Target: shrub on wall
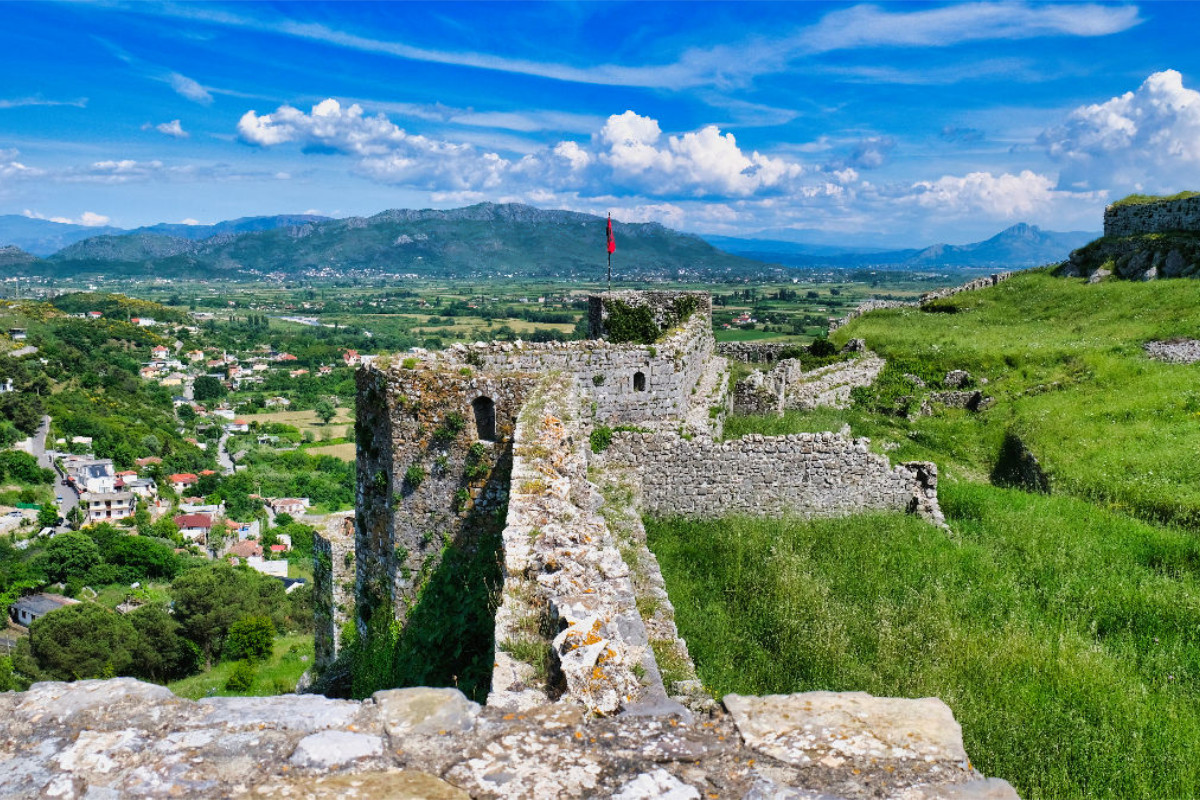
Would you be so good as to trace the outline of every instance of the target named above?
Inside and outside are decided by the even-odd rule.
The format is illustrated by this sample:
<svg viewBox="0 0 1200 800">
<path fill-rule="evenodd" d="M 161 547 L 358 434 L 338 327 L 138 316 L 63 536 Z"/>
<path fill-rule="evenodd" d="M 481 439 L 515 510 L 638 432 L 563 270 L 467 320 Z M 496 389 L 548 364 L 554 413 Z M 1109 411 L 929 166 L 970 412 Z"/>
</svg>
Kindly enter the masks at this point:
<svg viewBox="0 0 1200 800">
<path fill-rule="evenodd" d="M 619 300 L 604 300 L 604 307 L 608 316 L 605 322 L 607 340 L 614 343 L 650 344 L 657 340 L 660 331 L 649 308 L 644 306 L 633 307 Z"/>
</svg>

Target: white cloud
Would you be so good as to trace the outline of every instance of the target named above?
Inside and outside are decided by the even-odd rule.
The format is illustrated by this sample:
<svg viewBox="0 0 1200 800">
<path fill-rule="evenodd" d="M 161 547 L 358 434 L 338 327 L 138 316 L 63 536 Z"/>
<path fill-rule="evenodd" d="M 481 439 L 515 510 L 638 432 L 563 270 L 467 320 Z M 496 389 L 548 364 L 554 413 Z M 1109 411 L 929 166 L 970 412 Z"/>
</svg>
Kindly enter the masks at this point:
<svg viewBox="0 0 1200 800">
<path fill-rule="evenodd" d="M 881 47 L 947 47 L 965 42 L 1057 36 L 1101 36 L 1125 31 L 1141 22 L 1137 7 L 1090 4 L 1030 4 L 1019 2 L 975 2 L 917 11 L 888 11 L 873 5 L 858 5 L 829 13 L 814 25 L 781 34 L 752 36 L 730 45 L 686 49 L 665 63 L 630 66 L 621 64 L 588 64 L 580 66 L 460 50 L 441 50 L 371 37 L 317 23 L 239 15 L 201 5 L 178 4 L 158 8 L 157 13 L 238 28 L 258 30 L 357 51 L 381 54 L 408 60 L 535 76 L 573 83 L 677 89 L 742 86 L 758 75 L 783 71 L 794 60 L 804 56 L 849 49 Z"/>
<path fill-rule="evenodd" d="M 11 180 L 40 177 L 46 173 L 39 169 L 28 166 L 17 160 L 20 154 L 18 150 L 14 148 L 0 149 L 0 179 Z"/>
<path fill-rule="evenodd" d="M 55 223 L 81 225 L 87 227 L 98 227 L 107 226 L 111 221 L 110 217 L 89 211 L 85 211 L 76 219 L 60 216 L 47 216 L 26 208 L 22 213 L 26 217 L 32 219 L 47 220 Z"/>
<path fill-rule="evenodd" d="M 172 72 L 166 78 L 175 92 L 184 97 L 195 102 L 206 105 L 211 104 L 213 100 L 212 95 L 208 89 L 193 79 L 176 72 Z"/>
<path fill-rule="evenodd" d="M 712 195 L 746 196 L 766 190 L 781 189 L 804 173 L 804 167 L 798 163 L 768 156 L 755 151 L 748 154 L 739 148 L 733 133 L 723 133 L 715 126 L 707 126 L 697 131 L 669 137 L 660 145 L 662 134 L 657 120 L 628 111 L 610 117 L 596 138 L 599 160 L 610 167 L 615 178 L 621 181 L 638 185 L 652 194 L 686 193 L 697 196 Z"/>
<path fill-rule="evenodd" d="M 182 128 L 179 118 L 168 122 L 156 124 L 147 123 L 142 126 L 142 130 L 148 130 L 152 129 L 171 137 L 176 138 L 189 138 L 190 134 Z"/>
<path fill-rule="evenodd" d="M 72 100 L 51 100 L 36 96 L 11 99 L 0 99 L 0 109 L 6 109 L 24 107 L 51 106 L 70 106 L 80 108 L 85 108 L 89 98 L 83 97 Z"/>
<path fill-rule="evenodd" d="M 199 221 L 193 218 L 189 218 L 185 218 L 180 221 L 180 225 L 181 224 L 192 226 L 204 224 Z"/>
<path fill-rule="evenodd" d="M 1063 188 L 1106 189 L 1119 193 L 1134 191 L 1164 192 L 1190 188 L 1200 183 L 1200 92 L 1184 87 L 1181 74 L 1173 69 L 1151 74 L 1137 89 L 1098 104 L 1082 106 L 1074 110 L 1063 124 L 1046 130 L 1039 139 L 1052 159 L 1061 164 L 1059 184 Z"/>
<path fill-rule="evenodd" d="M 887 11 L 874 5 L 860 5 L 832 12 L 801 35 L 801 40 L 810 53 L 868 47 L 943 47 L 971 41 L 1062 36 L 1094 37 L 1121 32 L 1140 23 L 1138 8 L 1132 5 L 1116 6 L 1089 4 L 1032 5 L 1024 3 L 993 3 L 975 2 L 918 11 Z"/>
<path fill-rule="evenodd" d="M 912 185 L 913 199 L 922 207 L 956 215 L 971 213 L 980 213 L 993 217 L 1013 218 L 1032 214 L 1044 208 L 1054 199 L 1054 179 L 1025 169 L 1017 175 L 1006 173 L 995 177 L 989 172 L 974 172 L 960 177 L 947 175 L 935 181 L 921 181 Z"/>
</svg>

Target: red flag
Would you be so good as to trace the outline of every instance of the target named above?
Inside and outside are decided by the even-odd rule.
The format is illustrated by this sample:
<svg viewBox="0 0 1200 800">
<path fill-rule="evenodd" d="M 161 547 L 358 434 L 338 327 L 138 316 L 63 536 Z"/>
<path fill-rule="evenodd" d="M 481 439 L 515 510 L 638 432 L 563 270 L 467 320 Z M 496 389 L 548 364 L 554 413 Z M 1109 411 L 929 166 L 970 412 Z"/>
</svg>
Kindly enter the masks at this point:
<svg viewBox="0 0 1200 800">
<path fill-rule="evenodd" d="M 612 225 L 611 213 L 608 218 L 607 229 L 607 252 L 610 254 L 614 253 L 616 248 Z"/>
</svg>

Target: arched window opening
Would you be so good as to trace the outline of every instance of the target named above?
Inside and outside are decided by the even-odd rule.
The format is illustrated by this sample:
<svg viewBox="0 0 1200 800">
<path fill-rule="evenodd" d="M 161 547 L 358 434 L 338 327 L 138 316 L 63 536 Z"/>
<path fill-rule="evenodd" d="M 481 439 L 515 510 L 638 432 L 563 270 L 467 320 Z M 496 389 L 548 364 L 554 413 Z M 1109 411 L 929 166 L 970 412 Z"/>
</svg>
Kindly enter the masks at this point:
<svg viewBox="0 0 1200 800">
<path fill-rule="evenodd" d="M 646 387 L 646 381 L 645 374 L 639 370 L 633 377 L 633 386 L 634 390 L 640 392 L 645 391 Z"/>
<path fill-rule="evenodd" d="M 490 398 L 482 396 L 472 402 L 478 440 L 496 441 L 496 414 L 494 401 Z"/>
</svg>

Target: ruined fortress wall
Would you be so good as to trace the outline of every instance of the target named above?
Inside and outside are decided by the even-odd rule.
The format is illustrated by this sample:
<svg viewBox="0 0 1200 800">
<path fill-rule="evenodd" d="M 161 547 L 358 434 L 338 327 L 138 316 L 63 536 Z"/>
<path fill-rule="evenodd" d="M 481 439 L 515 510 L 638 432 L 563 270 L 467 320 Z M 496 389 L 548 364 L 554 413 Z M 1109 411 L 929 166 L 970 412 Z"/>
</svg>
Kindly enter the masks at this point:
<svg viewBox="0 0 1200 800">
<path fill-rule="evenodd" d="M 756 341 L 738 342 L 728 341 L 730 342 L 716 342 L 715 351 L 718 355 L 744 362 L 753 363 L 773 362 L 778 360 L 785 349 L 798 347 L 794 342 L 785 343 Z"/>
<path fill-rule="evenodd" d="M 710 317 L 701 308 L 681 326 L 654 345 L 612 344 L 602 341 L 536 344 L 491 344 L 449 352 L 463 364 L 475 362 L 485 371 L 513 371 L 536 375 L 557 372 L 569 374 L 583 398 L 585 411 L 601 423 L 647 423 L 682 419 L 689 408 L 693 392 L 712 354 L 713 344 Z"/>
<path fill-rule="evenodd" d="M 340 652 L 343 626 L 353 617 L 355 587 L 354 514 L 350 513 L 330 515 L 324 530 L 314 533 L 314 574 L 313 587 L 315 630 L 315 661 L 318 669 L 328 666 Z"/>
<path fill-rule="evenodd" d="M 858 305 L 843 317 L 830 322 L 829 329 L 831 333 L 846 325 L 851 321 L 871 311 L 893 308 L 918 307 L 930 302 L 951 297 L 963 292 L 993 287 L 1007 280 L 1019 271 L 1007 271 L 989 275 L 957 286 L 923 293 L 917 301 L 868 300 Z"/>
<path fill-rule="evenodd" d="M 358 617 L 365 624 L 377 606 L 390 606 L 397 620 L 403 621 L 424 580 L 437 566 L 445 543 L 468 547 L 473 514 L 485 514 L 502 506 L 507 496 L 507 467 L 512 431 L 534 376 L 516 373 L 492 373 L 467 366 L 434 370 L 417 361 L 360 369 L 357 427 L 358 449 L 358 509 L 356 531 Z M 490 422 L 479 423 L 475 402 L 483 403 L 493 416 Z"/>
<path fill-rule="evenodd" d="M 1104 217 L 1104 236 L 1114 237 L 1179 230 L 1200 231 L 1200 196 L 1176 200 L 1162 201 L 1142 204 L 1110 205 L 1106 207 Z"/>
<path fill-rule="evenodd" d="M 648 308 L 659 330 L 665 330 L 678 324 L 678 301 L 690 299 L 696 306 L 695 313 L 703 316 L 707 321 L 707 327 L 711 330 L 711 296 L 709 292 L 695 291 L 636 291 L 626 290 L 589 296 L 588 318 L 590 339 L 606 339 L 608 334 L 607 323 L 610 314 L 605 306 L 606 301 L 616 301 L 632 308 Z"/>
<path fill-rule="evenodd" d="M 592 714 L 609 715 L 622 711 L 670 713 L 684 710 L 667 700 L 643 621 L 637 608 L 629 570 L 606 523 L 597 512 L 600 498 L 586 479 L 588 439 L 580 422 L 578 398 L 569 375 L 551 374 L 537 385 L 518 421 L 513 450 L 512 487 L 503 537 L 505 583 L 495 625 L 496 650 L 489 706 L 520 712 L 554 699 L 586 707 Z M 530 664 L 530 652 L 544 654 L 550 663 Z"/>
<path fill-rule="evenodd" d="M 886 457 L 869 452 L 867 439 L 850 439 L 836 433 L 810 433 L 776 437 L 752 435 L 721 443 L 698 438 L 690 441 L 673 434 L 618 433 L 603 456 L 607 462 L 641 471 L 643 513 L 658 516 L 717 517 L 733 513 L 767 516 L 795 515 L 807 517 L 841 516 L 866 511 L 914 511 L 941 523 L 936 497 L 936 468 L 929 464 L 891 465 Z"/>
</svg>

